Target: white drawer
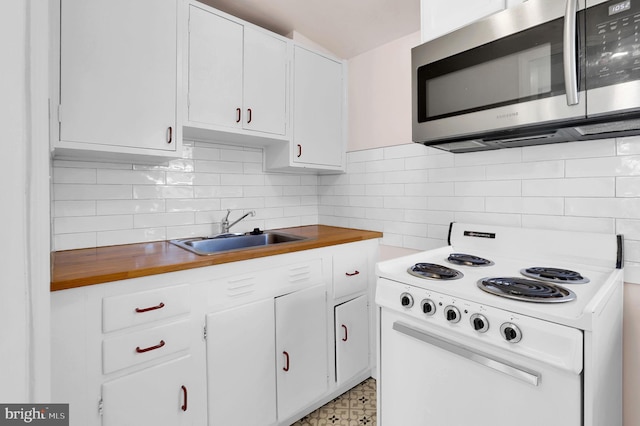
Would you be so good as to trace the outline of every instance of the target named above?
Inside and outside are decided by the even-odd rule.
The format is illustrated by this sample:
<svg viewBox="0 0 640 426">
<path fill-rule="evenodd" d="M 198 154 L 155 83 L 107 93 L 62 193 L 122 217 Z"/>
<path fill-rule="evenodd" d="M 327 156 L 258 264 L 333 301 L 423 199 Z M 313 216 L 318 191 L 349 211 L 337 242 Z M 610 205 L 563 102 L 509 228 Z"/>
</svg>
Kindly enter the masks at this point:
<svg viewBox="0 0 640 426">
<path fill-rule="evenodd" d="M 189 330 L 190 320 L 183 320 L 165 325 L 142 330 L 103 340 L 103 373 L 108 374 L 121 369 L 169 355 L 189 348 Z"/>
<path fill-rule="evenodd" d="M 108 297 L 103 299 L 103 332 L 108 332 L 172 317 L 190 312 L 189 299 L 189 285 L 181 285 L 119 296 Z"/>
<path fill-rule="evenodd" d="M 342 249 L 333 256 L 333 288 L 334 298 L 336 299 L 359 292 L 364 291 L 368 285 L 368 270 L 367 251 L 359 250 L 353 245 L 351 250 Z"/>
</svg>

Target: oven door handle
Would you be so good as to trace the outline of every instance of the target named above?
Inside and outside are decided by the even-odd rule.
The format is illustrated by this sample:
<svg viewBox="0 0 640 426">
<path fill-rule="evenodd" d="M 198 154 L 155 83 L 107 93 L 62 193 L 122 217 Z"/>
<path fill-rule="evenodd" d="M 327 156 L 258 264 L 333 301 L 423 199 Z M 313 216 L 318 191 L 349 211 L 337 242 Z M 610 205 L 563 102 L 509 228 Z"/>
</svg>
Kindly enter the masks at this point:
<svg viewBox="0 0 640 426">
<path fill-rule="evenodd" d="M 506 374 L 535 386 L 538 386 L 541 379 L 541 374 L 537 372 L 518 366 L 511 363 L 471 349 L 462 345 L 437 337 L 398 321 L 393 324 L 393 329 L 401 333 L 458 355 L 485 366 Z"/>
</svg>

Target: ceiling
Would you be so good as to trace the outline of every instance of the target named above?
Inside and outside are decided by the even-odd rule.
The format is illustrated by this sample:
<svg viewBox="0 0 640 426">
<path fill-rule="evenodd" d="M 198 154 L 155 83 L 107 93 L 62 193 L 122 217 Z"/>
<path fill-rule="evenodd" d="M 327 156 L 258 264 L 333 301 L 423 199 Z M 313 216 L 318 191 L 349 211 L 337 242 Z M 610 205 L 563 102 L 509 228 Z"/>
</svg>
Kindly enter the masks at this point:
<svg viewBox="0 0 640 426">
<path fill-rule="evenodd" d="M 414 32 L 420 30 L 420 0 L 235 0 L 199 0 L 204 3 L 242 19 L 285 36 L 295 31 L 343 59 L 347 59 Z"/>
</svg>

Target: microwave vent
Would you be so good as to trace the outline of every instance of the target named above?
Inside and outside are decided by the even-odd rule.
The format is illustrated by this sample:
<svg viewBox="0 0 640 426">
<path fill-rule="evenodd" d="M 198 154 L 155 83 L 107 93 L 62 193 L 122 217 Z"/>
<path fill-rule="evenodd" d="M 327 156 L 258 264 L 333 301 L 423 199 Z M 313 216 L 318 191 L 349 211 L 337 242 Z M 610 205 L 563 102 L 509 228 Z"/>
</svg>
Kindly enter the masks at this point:
<svg viewBox="0 0 640 426">
<path fill-rule="evenodd" d="M 575 130 L 584 136 L 601 134 L 606 133 L 640 130 L 640 119 L 635 119 L 637 120 L 620 121 L 587 125 L 575 127 Z"/>
<path fill-rule="evenodd" d="M 465 141 L 459 141 L 447 143 L 442 143 L 438 144 L 437 148 L 448 151 L 453 152 L 457 152 L 474 151 L 486 149 L 487 146 L 488 145 L 479 140 L 469 140 Z"/>
</svg>

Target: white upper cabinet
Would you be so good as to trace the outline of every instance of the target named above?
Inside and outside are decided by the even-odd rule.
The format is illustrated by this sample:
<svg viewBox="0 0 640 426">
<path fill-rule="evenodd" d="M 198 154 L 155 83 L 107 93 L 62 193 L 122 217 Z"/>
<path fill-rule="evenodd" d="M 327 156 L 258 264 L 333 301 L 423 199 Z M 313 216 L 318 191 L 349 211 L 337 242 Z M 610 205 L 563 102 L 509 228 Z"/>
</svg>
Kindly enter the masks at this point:
<svg viewBox="0 0 640 426">
<path fill-rule="evenodd" d="M 346 151 L 345 144 L 345 65 L 340 61 L 296 45 L 293 50 L 292 117 L 292 137 L 290 145 L 276 144 L 267 147 L 265 162 L 267 170 L 275 170 L 300 171 L 306 169 L 314 171 L 344 172 Z"/>
<path fill-rule="evenodd" d="M 450 0 L 421 0 L 421 29 L 422 43 L 434 39 L 459 28 L 504 9 L 506 5 L 507 1 L 513 3 L 515 0 L 460 0 L 453 2 Z"/>
<path fill-rule="evenodd" d="M 287 42 L 275 35 L 243 23 L 228 16 L 192 4 L 189 8 L 189 38 L 187 82 L 187 135 L 200 137 L 208 131 L 224 132 L 240 136 L 260 136 L 282 139 L 286 135 L 287 113 L 286 93 L 287 79 Z"/>
<path fill-rule="evenodd" d="M 299 163 L 340 167 L 343 161 L 344 151 L 342 130 L 343 108 L 343 67 L 341 63 L 301 47 L 297 46 L 294 50 L 294 87 L 293 91 L 294 101 L 293 125 L 294 157 L 294 162 Z"/>
<path fill-rule="evenodd" d="M 159 156 L 177 156 L 180 150 L 181 136 L 177 115 L 177 69 L 178 41 L 177 36 L 178 6 L 176 0 L 116 0 L 108 1 L 60 0 L 59 35 L 60 55 L 58 108 L 54 110 L 58 122 L 53 124 L 53 147 L 56 153 L 70 154 L 77 151 Z M 54 86 L 55 100 L 58 95 Z"/>
</svg>

